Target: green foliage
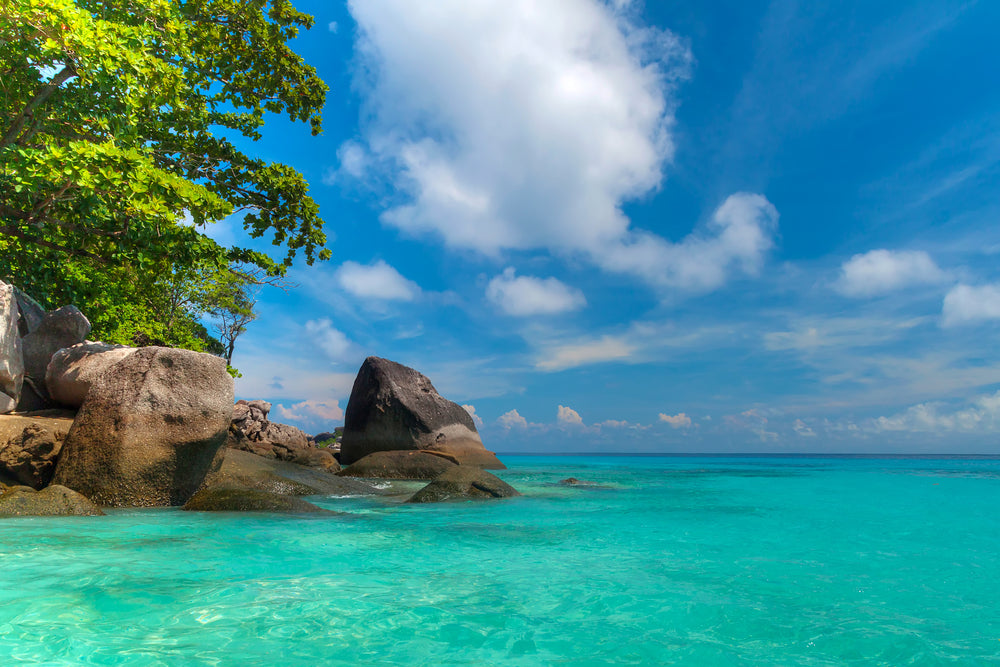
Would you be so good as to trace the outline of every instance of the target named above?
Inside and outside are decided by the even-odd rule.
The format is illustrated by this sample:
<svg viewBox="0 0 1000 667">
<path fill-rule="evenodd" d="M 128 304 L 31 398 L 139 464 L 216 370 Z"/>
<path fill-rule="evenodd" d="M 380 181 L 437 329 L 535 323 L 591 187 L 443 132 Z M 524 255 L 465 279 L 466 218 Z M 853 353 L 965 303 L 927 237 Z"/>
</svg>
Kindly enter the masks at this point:
<svg viewBox="0 0 1000 667">
<path fill-rule="evenodd" d="M 315 134 L 320 131 L 320 115 L 327 87 L 286 43 L 313 22 L 285 0 L 8 0 L 0 5 L 0 229 L 6 240 L 4 252 L 28 253 L 47 268 L 69 255 L 101 264 L 150 270 L 165 259 L 175 266 L 192 266 L 202 261 L 239 260 L 279 274 L 301 249 L 308 262 L 329 257 L 317 204 L 308 196 L 306 180 L 292 168 L 245 156 L 228 140 L 212 132 L 215 128 L 258 139 L 266 112 L 287 114 L 291 119 L 309 122 Z M 263 254 L 236 247 L 222 250 L 196 230 L 236 211 L 245 212 L 244 226 L 253 238 L 272 232 L 275 244 L 287 248 L 285 260 L 276 264 Z M 177 222 L 187 215 L 195 227 Z"/>
<path fill-rule="evenodd" d="M 223 346 L 198 321 L 207 314 L 252 314 L 252 303 L 238 300 L 238 283 L 228 282 L 231 265 L 258 267 L 263 276 L 281 276 L 300 250 L 308 263 L 329 257 L 321 218 L 303 177 L 292 168 L 243 154 L 223 134 L 258 140 L 266 113 L 286 114 L 290 119 L 309 123 L 316 135 L 327 87 L 287 43 L 314 20 L 284 0 L 7 0 L 0 2 L 0 277 L 16 283 L 49 308 L 75 302 L 94 323 L 94 336 L 111 342 L 167 344 L 231 356 L 234 337 Z M 235 212 L 242 212 L 245 231 L 254 239 L 272 233 L 274 244 L 286 248 L 285 258 L 277 263 L 262 253 L 240 247 L 222 248 L 198 230 Z M 245 322 L 229 333 L 245 331 Z"/>
</svg>

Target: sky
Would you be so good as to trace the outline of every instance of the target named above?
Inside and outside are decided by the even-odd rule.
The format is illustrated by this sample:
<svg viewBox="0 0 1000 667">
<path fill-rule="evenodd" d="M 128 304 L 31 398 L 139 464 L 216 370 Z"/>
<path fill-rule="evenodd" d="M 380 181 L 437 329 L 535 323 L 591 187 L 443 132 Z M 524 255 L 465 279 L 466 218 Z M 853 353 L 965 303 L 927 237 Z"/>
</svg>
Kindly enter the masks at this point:
<svg viewBox="0 0 1000 667">
<path fill-rule="evenodd" d="M 294 46 L 329 85 L 322 136 L 313 137 L 306 126 L 270 117 L 263 140 L 243 148 L 263 158 L 292 165 L 306 175 L 324 218 L 333 260 L 290 270 L 291 291 L 268 288 L 259 297 L 259 318 L 236 344 L 237 397 L 272 401 L 272 418 L 317 433 L 341 424 L 356 371 L 369 354 L 390 358 L 426 373 L 441 393 L 471 411 L 488 448 L 501 452 L 822 452 L 1000 453 L 1000 61 L 994 44 L 1000 5 L 984 2 L 874 2 L 562 0 L 351 0 L 347 2 L 298 0 L 317 22 Z M 227 219 L 206 231 L 221 242 L 247 244 L 238 219 Z"/>
</svg>

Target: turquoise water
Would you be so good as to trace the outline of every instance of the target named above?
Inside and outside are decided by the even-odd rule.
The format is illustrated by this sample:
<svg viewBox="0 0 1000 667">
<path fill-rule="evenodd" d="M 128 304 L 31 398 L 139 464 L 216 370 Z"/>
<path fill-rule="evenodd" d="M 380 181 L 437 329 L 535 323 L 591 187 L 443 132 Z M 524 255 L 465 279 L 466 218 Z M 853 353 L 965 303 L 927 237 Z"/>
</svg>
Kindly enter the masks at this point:
<svg viewBox="0 0 1000 667">
<path fill-rule="evenodd" d="M 0 656 L 17 664 L 428 665 L 690 664 L 695 665 L 1000 664 L 1000 459 L 636 458 L 504 457 L 511 469 L 501 475 L 527 495 L 507 501 L 405 507 L 374 499 L 324 497 L 316 502 L 351 516 L 317 517 L 194 514 L 171 510 L 120 511 L 104 518 L 0 520 Z M 557 481 L 570 475 L 608 488 L 560 487 Z"/>
</svg>

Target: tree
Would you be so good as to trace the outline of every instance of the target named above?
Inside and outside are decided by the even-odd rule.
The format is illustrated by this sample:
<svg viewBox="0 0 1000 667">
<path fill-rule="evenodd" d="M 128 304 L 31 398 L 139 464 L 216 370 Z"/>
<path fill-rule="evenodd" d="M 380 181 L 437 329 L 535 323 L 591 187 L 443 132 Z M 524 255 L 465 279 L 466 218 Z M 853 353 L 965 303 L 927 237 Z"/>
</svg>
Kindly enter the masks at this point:
<svg viewBox="0 0 1000 667">
<path fill-rule="evenodd" d="M 259 140 L 266 113 L 283 113 L 319 132 L 327 87 L 287 43 L 314 21 L 286 0 L 6 0 L 0 4 L 0 271 L 50 306 L 71 302 L 92 289 L 95 273 L 108 278 L 123 270 L 145 278 L 211 264 L 221 270 L 233 261 L 261 268 L 269 276 L 281 275 L 300 250 L 308 263 L 329 257 L 321 217 L 303 176 L 289 166 L 263 161 L 240 152 L 227 135 Z M 272 233 L 274 243 L 287 249 L 283 261 L 242 247 L 221 248 L 198 230 L 235 212 L 243 213 L 243 227 L 253 239 Z"/>
</svg>

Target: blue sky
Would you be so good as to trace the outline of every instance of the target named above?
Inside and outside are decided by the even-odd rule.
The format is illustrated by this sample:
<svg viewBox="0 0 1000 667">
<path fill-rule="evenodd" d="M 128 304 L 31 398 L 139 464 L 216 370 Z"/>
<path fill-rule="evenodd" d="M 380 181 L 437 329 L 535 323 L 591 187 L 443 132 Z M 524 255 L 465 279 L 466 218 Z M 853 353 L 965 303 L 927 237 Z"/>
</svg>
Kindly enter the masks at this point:
<svg viewBox="0 0 1000 667">
<path fill-rule="evenodd" d="M 327 224 L 333 261 L 290 271 L 296 290 L 262 292 L 259 318 L 236 346 L 237 396 L 272 400 L 275 418 L 317 432 L 341 423 L 354 376 L 363 358 L 374 353 L 413 366 L 428 375 L 443 394 L 473 409 L 487 446 L 498 451 L 663 452 L 1000 452 L 1000 224 L 1000 64 L 994 36 L 1000 5 L 982 2 L 646 2 L 622 0 L 436 0 L 297 3 L 318 21 L 295 45 L 330 86 L 321 137 L 276 117 L 252 152 L 296 167 L 308 177 Z M 239 220 L 228 220 L 207 231 L 218 240 L 241 242 Z"/>
</svg>

